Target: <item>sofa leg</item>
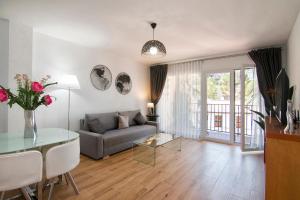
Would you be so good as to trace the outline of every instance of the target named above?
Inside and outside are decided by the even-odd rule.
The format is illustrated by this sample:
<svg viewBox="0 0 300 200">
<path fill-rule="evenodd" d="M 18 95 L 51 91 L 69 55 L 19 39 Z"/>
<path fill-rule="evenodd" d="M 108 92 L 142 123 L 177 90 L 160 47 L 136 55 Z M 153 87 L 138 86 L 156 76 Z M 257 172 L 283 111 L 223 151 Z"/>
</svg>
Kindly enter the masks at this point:
<svg viewBox="0 0 300 200">
<path fill-rule="evenodd" d="M 103 157 L 103 160 L 105 160 L 109 158 L 111 156 L 107 155 Z"/>
<path fill-rule="evenodd" d="M 4 190 L 3 192 L 1 192 L 0 200 L 4 200 L 5 192 Z"/>
</svg>

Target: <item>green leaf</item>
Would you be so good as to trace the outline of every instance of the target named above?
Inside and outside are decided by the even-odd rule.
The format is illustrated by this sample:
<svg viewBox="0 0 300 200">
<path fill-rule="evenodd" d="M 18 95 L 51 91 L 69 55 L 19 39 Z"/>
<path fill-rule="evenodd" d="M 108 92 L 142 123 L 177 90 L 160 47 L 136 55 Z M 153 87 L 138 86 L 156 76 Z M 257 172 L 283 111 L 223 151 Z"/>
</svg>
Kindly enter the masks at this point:
<svg viewBox="0 0 300 200">
<path fill-rule="evenodd" d="M 251 110 L 250 111 L 258 115 L 262 118 L 264 119 L 265 117 L 262 113 L 257 111 Z"/>
<path fill-rule="evenodd" d="M 265 130 L 265 122 L 261 120 L 263 119 L 259 118 L 259 121 L 255 120 L 254 121 L 259 125 L 262 130 Z"/>
<path fill-rule="evenodd" d="M 44 88 L 48 87 L 52 85 L 58 84 L 58 82 L 53 82 L 55 83 L 50 83 L 43 86 Z"/>
</svg>

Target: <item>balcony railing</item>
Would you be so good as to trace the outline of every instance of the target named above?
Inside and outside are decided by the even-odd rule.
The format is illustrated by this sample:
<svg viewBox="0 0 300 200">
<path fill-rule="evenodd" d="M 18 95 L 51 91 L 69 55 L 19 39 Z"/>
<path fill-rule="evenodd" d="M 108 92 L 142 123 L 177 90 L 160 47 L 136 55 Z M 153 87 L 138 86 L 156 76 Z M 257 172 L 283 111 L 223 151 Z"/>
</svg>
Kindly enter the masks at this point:
<svg viewBox="0 0 300 200">
<path fill-rule="evenodd" d="M 218 132 L 225 133 L 230 133 L 230 104 L 207 104 L 207 127 L 208 131 Z M 253 105 L 245 105 L 244 108 L 245 108 L 244 113 L 244 119 L 245 135 L 247 136 L 251 136 L 252 134 L 254 124 L 253 120 L 254 116 L 251 110 L 257 110 L 258 107 Z M 234 118 L 234 123 L 235 135 L 237 136 L 241 134 L 241 106 L 239 105 L 235 105 Z"/>
</svg>

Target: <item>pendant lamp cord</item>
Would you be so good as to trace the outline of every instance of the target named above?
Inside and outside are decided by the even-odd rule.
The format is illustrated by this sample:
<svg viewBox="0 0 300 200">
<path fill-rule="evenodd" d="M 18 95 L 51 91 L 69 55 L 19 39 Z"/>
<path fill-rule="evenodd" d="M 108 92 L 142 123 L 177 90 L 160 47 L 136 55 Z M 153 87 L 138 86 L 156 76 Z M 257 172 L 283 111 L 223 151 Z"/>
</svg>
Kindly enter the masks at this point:
<svg viewBox="0 0 300 200">
<path fill-rule="evenodd" d="M 154 27 L 153 29 L 153 41 L 154 39 Z"/>
</svg>

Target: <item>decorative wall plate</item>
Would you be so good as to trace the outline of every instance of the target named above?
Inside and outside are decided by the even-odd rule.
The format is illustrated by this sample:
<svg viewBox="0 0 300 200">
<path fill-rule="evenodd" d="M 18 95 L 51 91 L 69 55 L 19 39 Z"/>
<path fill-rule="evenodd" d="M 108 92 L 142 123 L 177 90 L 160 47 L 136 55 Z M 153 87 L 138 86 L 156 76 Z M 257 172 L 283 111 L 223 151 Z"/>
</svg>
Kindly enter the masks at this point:
<svg viewBox="0 0 300 200">
<path fill-rule="evenodd" d="M 103 65 L 97 65 L 95 66 L 94 66 L 91 72 L 90 77 L 91 81 L 93 85 L 96 89 L 104 91 L 105 90 L 109 89 L 111 85 L 112 81 L 112 75 L 110 69 Z"/>
<path fill-rule="evenodd" d="M 132 82 L 130 77 L 127 73 L 121 72 L 123 73 L 119 73 L 115 81 L 115 85 L 117 90 L 120 94 L 124 95 L 128 94 L 131 90 L 132 86 Z"/>
</svg>

